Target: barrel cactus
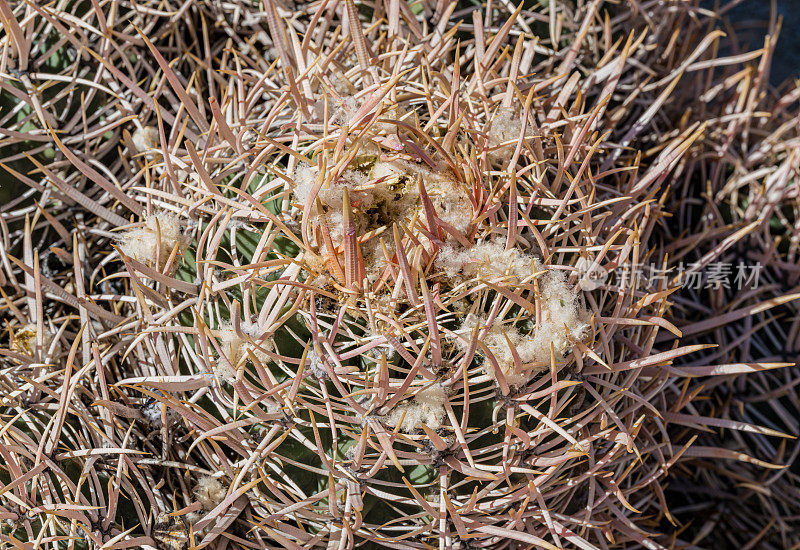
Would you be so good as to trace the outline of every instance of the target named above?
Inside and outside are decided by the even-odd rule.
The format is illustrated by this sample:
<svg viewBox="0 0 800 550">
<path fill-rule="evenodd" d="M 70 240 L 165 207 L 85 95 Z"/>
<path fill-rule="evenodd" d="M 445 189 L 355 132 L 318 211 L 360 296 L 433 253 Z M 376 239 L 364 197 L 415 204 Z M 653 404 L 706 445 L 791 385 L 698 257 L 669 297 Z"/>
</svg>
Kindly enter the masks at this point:
<svg viewBox="0 0 800 550">
<path fill-rule="evenodd" d="M 363 26 L 356 5 L 343 2 L 325 19 L 314 16 L 300 35 L 276 20 L 270 29 L 277 62 L 244 56 L 252 67 L 265 63 L 267 80 L 245 78 L 237 87 L 248 108 L 220 97 L 200 143 L 184 142 L 173 152 L 163 151 L 143 164 L 152 184 L 139 190 L 152 242 L 145 262 L 126 253 L 127 239 L 139 239 L 141 227 L 121 232 L 119 252 L 131 276 L 151 278 L 147 288 L 164 301 L 158 323 L 142 311 L 135 331 L 152 352 L 153 374 L 120 381 L 155 399 L 193 434 L 186 454 L 211 474 L 185 476 L 184 501 L 164 503 L 162 522 L 199 544 L 210 542 L 238 515 L 247 538 L 265 544 L 397 547 L 598 544 L 605 538 L 643 538 L 632 519 L 639 498 L 681 452 L 656 431 L 657 408 L 647 402 L 664 389 L 668 376 L 657 368 L 691 350 L 652 348 L 658 330 L 676 331 L 664 317 L 667 286 L 620 276 L 615 284 L 593 277 L 650 257 L 640 246 L 664 214 L 647 197 L 698 135 L 696 127 L 675 139 L 665 160 L 639 170 L 637 155 L 609 148 L 604 140 L 621 114 L 611 92 L 636 44 L 610 58 L 618 67 L 592 79 L 556 77 L 576 63 L 568 56 L 544 78 L 533 78 L 536 42 L 510 38 L 515 25 L 502 26 L 488 46 L 481 34 L 467 38 L 432 30 L 412 47 L 398 37 L 415 31 L 403 17 L 371 31 Z M 183 236 L 159 241 L 151 219 L 181 219 Z M 327 36 L 338 17 L 350 34 L 318 51 L 310 46 Z M 164 258 L 180 261 L 182 239 L 194 241 L 178 270 L 162 269 Z"/>
<path fill-rule="evenodd" d="M 661 519 L 670 518 L 661 483 L 693 442 L 693 433 L 666 429 L 700 392 L 683 393 L 683 378 L 715 374 L 714 366 L 675 368 L 674 362 L 708 346 L 680 344 L 681 331 L 670 321 L 672 280 L 637 277 L 631 266 L 669 262 L 655 242 L 668 218 L 666 184 L 704 135 L 705 122 L 683 114 L 694 99 L 669 100 L 677 76 L 712 51 L 720 35 L 693 28 L 682 45 L 674 42 L 693 1 L 637 8 L 601 2 L 541 2 L 535 6 L 429 2 L 220 4 L 198 0 L 177 6 L 120 3 L 132 18 L 120 18 L 105 4 L 75 14 L 50 6 L 21 21 L 76 22 L 89 76 L 79 83 L 105 92 L 113 114 L 55 129 L 42 124 L 27 137 L 52 144 L 53 154 L 28 175 L 13 171 L 41 201 L 20 211 L 3 210 L 4 302 L 12 316 L 3 375 L 0 511 L 3 543 L 68 547 L 223 548 L 597 548 L 659 544 Z M 644 131 L 670 123 L 668 132 Z"/>
</svg>

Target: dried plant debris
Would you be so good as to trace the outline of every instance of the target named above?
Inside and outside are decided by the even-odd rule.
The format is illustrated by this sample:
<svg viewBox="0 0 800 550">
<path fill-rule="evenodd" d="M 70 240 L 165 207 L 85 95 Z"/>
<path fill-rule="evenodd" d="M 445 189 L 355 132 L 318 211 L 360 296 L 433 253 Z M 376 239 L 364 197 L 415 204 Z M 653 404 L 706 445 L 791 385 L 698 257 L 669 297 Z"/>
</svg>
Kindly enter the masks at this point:
<svg viewBox="0 0 800 550">
<path fill-rule="evenodd" d="M 672 2 L 555 1 L 526 3 L 359 2 L 123 2 L 110 3 L 1 3 L 0 60 L 0 300 L 5 322 L 0 364 L 0 545 L 11 548 L 567 548 L 796 547 L 798 479 L 786 465 L 797 458 L 798 261 L 798 89 L 767 87 L 773 40 L 749 54 L 724 27 L 729 1 L 714 11 L 698 0 Z M 760 266 L 761 282 L 733 280 L 738 267 Z"/>
</svg>

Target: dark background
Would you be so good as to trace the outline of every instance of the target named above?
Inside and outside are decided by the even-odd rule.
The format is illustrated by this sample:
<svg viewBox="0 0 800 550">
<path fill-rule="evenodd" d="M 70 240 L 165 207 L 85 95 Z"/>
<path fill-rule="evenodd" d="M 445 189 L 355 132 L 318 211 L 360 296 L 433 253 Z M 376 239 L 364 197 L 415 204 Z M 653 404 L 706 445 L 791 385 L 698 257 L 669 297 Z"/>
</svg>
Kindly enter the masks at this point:
<svg viewBox="0 0 800 550">
<path fill-rule="evenodd" d="M 777 13 L 783 20 L 777 47 L 775 51 L 770 83 L 777 86 L 789 80 L 800 78 L 800 0 L 777 0 Z M 734 23 L 737 34 L 753 48 L 760 47 L 763 43 L 763 38 L 766 32 L 772 4 L 771 0 L 745 0 L 730 12 L 731 19 Z"/>
</svg>

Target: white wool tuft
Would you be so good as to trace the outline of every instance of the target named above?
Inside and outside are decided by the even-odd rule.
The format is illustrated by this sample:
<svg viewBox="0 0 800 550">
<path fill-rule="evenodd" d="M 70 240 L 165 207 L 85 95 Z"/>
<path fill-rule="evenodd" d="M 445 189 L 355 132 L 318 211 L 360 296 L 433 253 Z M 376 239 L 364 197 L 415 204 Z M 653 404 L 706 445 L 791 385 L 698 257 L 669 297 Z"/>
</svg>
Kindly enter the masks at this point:
<svg viewBox="0 0 800 550">
<path fill-rule="evenodd" d="M 304 206 L 309 200 L 313 200 L 310 196 L 313 187 L 318 174 L 318 168 L 314 166 L 310 166 L 305 164 L 301 164 L 296 167 L 292 176 L 294 180 L 295 184 L 294 192 L 297 202 Z"/>
<path fill-rule="evenodd" d="M 471 202 L 464 191 L 457 186 L 454 182 L 451 186 L 442 189 L 439 194 L 435 194 L 430 198 L 437 216 L 440 220 L 451 226 L 461 233 L 465 233 L 468 229 L 472 218 L 472 209 Z"/>
<path fill-rule="evenodd" d="M 565 274 L 559 272 L 549 271 L 543 276 L 540 286 L 540 306 L 543 319 L 537 325 L 532 335 L 522 333 L 517 328 L 497 322 L 489 328 L 482 341 L 494 357 L 508 384 L 512 386 L 519 386 L 529 381 L 533 375 L 548 368 L 551 357 L 551 343 L 556 360 L 563 360 L 563 354 L 568 350 L 571 341 L 581 341 L 587 336 L 589 328 L 586 313 L 580 309 L 577 291 L 567 286 Z M 482 328 L 486 325 L 486 319 L 470 313 L 465 319 L 458 333 L 460 337 L 459 345 L 463 350 L 467 347 L 475 326 Z M 497 380 L 497 373 L 488 359 L 483 366 L 486 373 L 490 378 Z M 519 357 L 519 367 L 515 363 L 512 348 Z"/>
<path fill-rule="evenodd" d="M 222 355 L 217 359 L 215 371 L 218 377 L 224 381 L 231 382 L 235 380 L 240 366 L 248 361 L 251 352 L 259 362 L 264 363 L 269 362 L 269 355 L 264 350 L 273 351 L 274 347 L 271 339 L 261 342 L 258 347 L 238 335 L 232 325 L 225 325 L 219 329 L 219 336 Z"/>
<path fill-rule="evenodd" d="M 309 347 L 306 357 L 305 366 L 306 371 L 310 372 L 312 376 L 319 379 L 328 377 L 328 374 L 325 368 L 324 360 L 322 356 L 316 352 L 313 345 Z"/>
<path fill-rule="evenodd" d="M 194 491 L 195 498 L 202 506 L 204 510 L 209 511 L 217 507 L 226 497 L 227 491 L 223 484 L 218 480 L 209 476 L 204 476 L 199 479 Z"/>
<path fill-rule="evenodd" d="M 345 170 L 337 182 L 322 185 L 315 198 L 310 195 L 318 176 L 318 167 L 301 164 L 297 166 L 293 174 L 295 184 L 294 193 L 296 201 L 302 206 L 317 198 L 330 210 L 342 212 L 345 187 L 350 191 L 350 197 L 353 207 L 366 208 L 370 207 L 375 202 L 370 192 L 358 190 L 368 182 L 370 178 L 366 175 L 356 170 Z"/>
<path fill-rule="evenodd" d="M 317 192 L 316 197 L 323 206 L 321 212 L 316 202 L 312 205 L 311 212 L 313 221 L 325 224 L 335 245 L 341 245 L 344 239 L 343 212 L 344 190 L 348 189 L 357 234 L 362 235 L 374 228 L 375 219 L 403 219 L 415 199 L 397 195 L 398 180 L 405 172 L 396 166 L 394 170 L 389 169 L 390 163 L 380 163 L 367 154 L 355 163 L 360 169 L 345 170 L 336 181 L 326 182 Z M 295 185 L 294 193 L 296 202 L 302 207 L 314 199 L 311 195 L 318 173 L 318 168 L 300 164 L 293 174 Z M 383 256 L 376 238 L 362 245 L 362 250 L 369 277 L 374 280 L 378 277 Z M 375 166 L 380 166 L 378 178 L 374 176 Z"/>
<path fill-rule="evenodd" d="M 341 95 L 346 95 L 350 93 L 353 88 L 353 85 L 344 73 L 336 72 L 332 72 L 330 75 L 330 79 L 337 93 Z"/>
<path fill-rule="evenodd" d="M 361 247 L 362 254 L 365 262 L 367 280 L 371 283 L 375 283 L 384 272 L 389 263 L 386 258 L 379 240 L 377 239 L 372 239 L 365 242 Z"/>
<path fill-rule="evenodd" d="M 412 181 L 409 177 L 412 172 L 409 163 L 401 161 L 387 161 L 377 160 L 372 170 L 371 181 L 376 182 L 371 192 L 375 199 L 375 203 L 383 212 L 388 220 L 395 221 L 409 218 L 412 214 L 419 201 L 419 196 L 416 182 Z"/>
<path fill-rule="evenodd" d="M 195 529 L 194 526 L 197 523 L 204 517 L 204 513 L 201 511 L 195 511 L 187 514 L 184 517 L 187 523 L 192 526 L 193 531 L 196 537 L 203 538 L 211 528 L 213 524 L 211 523 L 207 524 L 203 529 L 199 530 Z"/>
<path fill-rule="evenodd" d="M 473 216 L 472 203 L 466 188 L 456 180 L 449 168 L 442 168 L 436 171 L 424 166 L 409 165 L 410 169 L 421 178 L 438 218 L 463 233 L 467 231 Z M 418 212 L 423 217 L 421 204 Z"/>
<path fill-rule="evenodd" d="M 157 401 L 154 400 L 141 407 L 141 412 L 144 418 L 147 422 L 155 427 L 159 427 L 162 425 L 161 412 L 161 404 Z"/>
<path fill-rule="evenodd" d="M 349 124 L 355 115 L 364 104 L 364 100 L 348 95 L 349 91 L 346 86 L 336 86 L 335 78 L 331 78 L 338 93 L 342 94 L 340 98 L 328 101 L 329 119 L 330 124 L 339 125 Z M 381 107 L 380 119 L 398 120 L 403 116 L 404 110 L 397 104 L 386 104 L 387 99 L 384 99 L 384 103 Z M 390 123 L 374 121 L 371 128 L 373 132 L 378 133 L 383 132 L 387 134 L 396 132 L 396 126 Z M 324 119 L 325 101 L 319 98 L 314 107 L 316 116 L 318 120 Z M 372 115 L 377 111 L 378 107 L 372 109 Z"/>
<path fill-rule="evenodd" d="M 162 211 L 150 216 L 146 216 L 144 226 L 131 229 L 121 234 L 117 240 L 120 250 L 126 255 L 149 266 L 162 270 L 174 248 L 177 247 L 177 257 L 173 265 L 177 265 L 182 257 L 188 245 L 188 239 L 182 232 L 178 216 L 170 212 Z"/>
<path fill-rule="evenodd" d="M 534 350 L 526 343 L 531 339 L 512 326 L 503 326 L 498 321 L 490 328 L 483 339 L 479 338 L 489 350 L 497 363 L 507 383 L 512 386 L 521 385 L 528 381 L 535 371 L 517 369 L 515 363 L 511 345 L 516 351 L 520 360 L 520 366 L 535 361 Z M 458 343 L 463 348 L 467 347 L 473 331 L 476 325 L 481 329 L 486 325 L 486 318 L 469 314 L 458 332 L 463 340 Z M 496 372 L 491 362 L 487 359 L 483 366 L 485 372 L 492 380 L 497 380 Z"/>
<path fill-rule="evenodd" d="M 542 317 L 542 326 L 537 328 L 536 338 L 546 349 L 548 362 L 551 348 L 548 343 L 552 342 L 557 358 L 566 351 L 570 344 L 569 340 L 583 340 L 588 334 L 589 330 L 588 317 L 587 313 L 581 310 L 579 303 L 578 288 L 570 289 L 566 282 L 566 275 L 562 272 L 549 271 L 540 286 L 540 290 Z"/>
<path fill-rule="evenodd" d="M 246 353 L 245 349 L 246 343 L 236 333 L 232 326 L 226 326 L 220 329 L 220 345 L 222 353 L 216 363 L 216 373 L 220 379 L 231 382 L 236 379 L 238 364 Z"/>
<path fill-rule="evenodd" d="M 531 276 L 540 265 L 532 256 L 525 254 L 514 248 L 506 251 L 504 243 L 487 241 L 468 248 L 448 244 L 440 249 L 435 262 L 436 267 L 444 271 L 450 279 L 464 280 L 476 277 L 496 278 L 509 276 L 518 282 Z"/>
<path fill-rule="evenodd" d="M 343 96 L 334 111 L 332 118 L 332 122 L 335 124 L 342 124 L 349 123 L 353 115 L 357 112 L 360 107 L 359 101 L 355 98 L 351 96 Z"/>
<path fill-rule="evenodd" d="M 393 120 L 401 120 L 406 113 L 405 109 L 402 106 L 395 103 L 396 104 L 384 105 L 381 109 L 381 113 L 378 118 L 380 119 Z M 375 122 L 372 128 L 378 132 L 382 132 L 386 134 L 392 134 L 397 132 L 397 125 L 389 122 Z"/>
<path fill-rule="evenodd" d="M 498 161 L 503 159 L 512 155 L 516 147 L 516 142 L 519 138 L 522 130 L 522 123 L 520 115 L 515 114 L 513 110 L 509 109 L 500 109 L 492 121 L 488 134 L 488 146 L 490 150 L 487 155 L 491 160 Z"/>
<path fill-rule="evenodd" d="M 145 152 L 152 149 L 158 148 L 160 145 L 160 138 L 158 129 L 152 126 L 146 126 L 141 128 L 137 128 L 133 133 L 131 137 L 135 148 L 137 152 Z"/>
<path fill-rule="evenodd" d="M 367 147 L 367 152 L 355 158 L 350 169 L 346 170 L 334 181 L 326 180 L 314 197 L 312 191 L 318 176 L 318 168 L 300 164 L 293 173 L 295 204 L 303 209 L 313 201 L 310 208 L 312 221 L 324 225 L 334 245 L 339 247 L 344 241 L 343 208 L 344 191 L 348 189 L 356 234 L 363 236 L 379 228 L 390 227 L 397 222 L 406 222 L 413 218 L 424 219 L 423 208 L 416 178 L 422 180 L 438 217 L 461 233 L 467 231 L 473 216 L 472 203 L 466 187 L 457 182 L 448 168 L 433 169 L 401 160 L 381 160 L 378 149 Z M 362 242 L 360 247 L 367 279 L 373 283 L 383 274 L 388 264 L 379 239 L 372 238 Z"/>
<path fill-rule="evenodd" d="M 165 407 L 161 402 L 154 398 L 147 398 L 140 407 L 140 411 L 144 420 L 148 422 L 150 426 L 156 429 L 160 429 L 163 425 L 162 416 L 162 408 Z M 167 424 L 170 425 L 176 421 L 178 417 L 178 413 L 173 409 L 167 406 L 166 405 L 165 415 L 166 413 Z"/>
<path fill-rule="evenodd" d="M 430 387 L 420 391 L 410 400 L 395 406 L 386 416 L 387 424 L 393 427 L 399 427 L 400 431 L 408 433 L 414 431 L 422 424 L 434 430 L 442 426 L 445 416 L 445 410 L 444 406 L 447 400 L 447 394 L 444 388 L 439 384 L 435 384 Z"/>
<path fill-rule="evenodd" d="M 344 217 L 342 211 L 330 211 L 325 216 L 325 220 L 332 239 L 333 243 L 338 245 L 342 243 L 344 238 Z"/>
</svg>

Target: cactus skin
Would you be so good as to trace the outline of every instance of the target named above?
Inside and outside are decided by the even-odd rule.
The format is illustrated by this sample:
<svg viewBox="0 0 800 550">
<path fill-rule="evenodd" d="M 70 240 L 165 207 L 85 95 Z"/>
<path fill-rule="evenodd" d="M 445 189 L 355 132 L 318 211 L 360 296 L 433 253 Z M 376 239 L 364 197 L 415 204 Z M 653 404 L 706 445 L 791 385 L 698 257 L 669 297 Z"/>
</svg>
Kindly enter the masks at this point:
<svg viewBox="0 0 800 550">
<path fill-rule="evenodd" d="M 664 333 L 681 336 L 671 321 L 668 282 L 623 277 L 624 265 L 666 261 L 653 242 L 669 213 L 662 201 L 668 182 L 700 147 L 702 123 L 681 126 L 696 97 L 655 110 L 675 131 L 660 133 L 639 107 L 669 93 L 676 69 L 710 47 L 704 22 L 684 26 L 691 3 L 655 7 L 652 14 L 612 5 L 613 23 L 598 25 L 600 3 L 549 3 L 540 14 L 497 7 L 489 15 L 435 2 L 367 6 L 349 1 L 302 5 L 296 15 L 272 0 L 244 9 L 198 1 L 183 5 L 119 2 L 121 14 L 105 4 L 46 8 L 23 25 L 40 32 L 53 20 L 67 27 L 78 17 L 90 22 L 64 72 L 81 76 L 63 95 L 76 106 L 83 92 L 102 95 L 113 118 L 68 116 L 63 128 L 22 128 L 32 141 L 46 139 L 54 158 L 35 158 L 48 173 L 15 174 L 43 204 L 4 212 L 2 250 L 20 261 L 3 263 L 4 296 L 12 333 L 25 333 L 28 346 L 10 344 L 2 372 L 2 482 L 10 491 L 0 495 L 1 541 L 53 548 L 118 547 L 178 549 L 219 545 L 240 548 L 399 548 L 634 547 L 659 538 L 657 520 L 666 514 L 661 482 L 682 458 L 694 432 L 669 430 L 665 415 L 689 411 L 702 392 L 684 392 L 684 372 L 669 368 L 702 346 L 663 345 Z M 599 266 L 610 278 L 589 284 L 579 266 Z M 678 48 L 669 40 L 677 27 L 686 31 Z M 653 42 L 639 40 L 654 20 Z M 641 66 L 651 68 L 644 89 Z"/>
</svg>

